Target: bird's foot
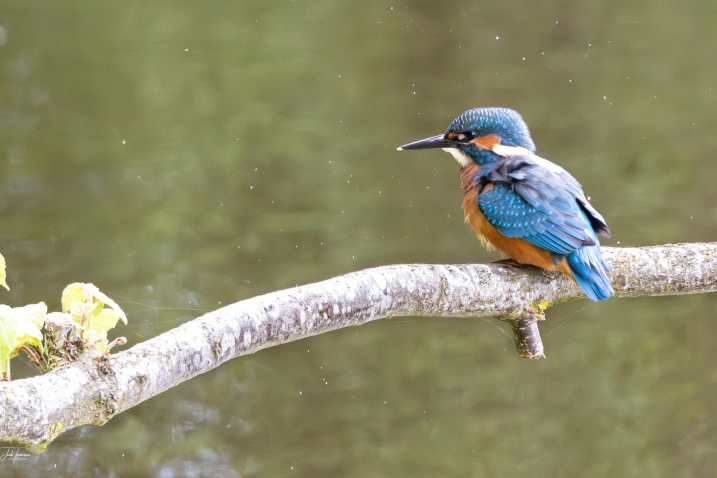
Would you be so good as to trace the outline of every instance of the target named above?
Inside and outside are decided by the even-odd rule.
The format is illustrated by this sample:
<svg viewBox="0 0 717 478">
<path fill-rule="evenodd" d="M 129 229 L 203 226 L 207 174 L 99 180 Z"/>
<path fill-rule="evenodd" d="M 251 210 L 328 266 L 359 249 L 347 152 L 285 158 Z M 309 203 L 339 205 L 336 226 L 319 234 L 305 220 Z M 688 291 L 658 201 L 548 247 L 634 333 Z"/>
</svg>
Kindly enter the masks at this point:
<svg viewBox="0 0 717 478">
<path fill-rule="evenodd" d="M 523 264 L 518 262 L 511 258 L 507 258 L 507 259 L 500 260 L 498 261 L 494 261 L 493 264 L 507 265 L 510 266 L 519 267 L 523 267 L 527 264 Z"/>
</svg>

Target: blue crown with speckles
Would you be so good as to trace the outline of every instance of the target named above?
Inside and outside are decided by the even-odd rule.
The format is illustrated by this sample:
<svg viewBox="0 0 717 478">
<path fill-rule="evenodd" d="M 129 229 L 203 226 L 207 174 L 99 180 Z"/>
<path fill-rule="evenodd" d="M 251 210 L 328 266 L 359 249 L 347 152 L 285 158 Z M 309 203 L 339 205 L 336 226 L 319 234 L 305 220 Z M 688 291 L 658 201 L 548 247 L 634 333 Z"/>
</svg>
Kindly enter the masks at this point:
<svg viewBox="0 0 717 478">
<path fill-rule="evenodd" d="M 495 134 L 501 137 L 501 144 L 509 146 L 517 146 L 525 148 L 534 153 L 535 147 L 530 135 L 528 128 L 520 114 L 513 110 L 505 108 L 475 108 L 467 111 L 454 119 L 445 132 L 457 132 L 476 131 L 480 137 L 490 134 Z"/>
</svg>

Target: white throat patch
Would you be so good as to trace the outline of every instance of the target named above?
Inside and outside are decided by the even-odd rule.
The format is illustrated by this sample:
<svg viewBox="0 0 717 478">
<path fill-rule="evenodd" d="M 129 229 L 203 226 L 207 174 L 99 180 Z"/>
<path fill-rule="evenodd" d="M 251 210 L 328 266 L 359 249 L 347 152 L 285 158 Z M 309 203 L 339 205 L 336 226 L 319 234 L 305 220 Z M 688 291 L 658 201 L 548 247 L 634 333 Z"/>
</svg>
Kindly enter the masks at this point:
<svg viewBox="0 0 717 478">
<path fill-rule="evenodd" d="M 470 157 L 457 148 L 441 148 L 445 151 L 451 154 L 463 168 L 475 162 Z"/>
</svg>

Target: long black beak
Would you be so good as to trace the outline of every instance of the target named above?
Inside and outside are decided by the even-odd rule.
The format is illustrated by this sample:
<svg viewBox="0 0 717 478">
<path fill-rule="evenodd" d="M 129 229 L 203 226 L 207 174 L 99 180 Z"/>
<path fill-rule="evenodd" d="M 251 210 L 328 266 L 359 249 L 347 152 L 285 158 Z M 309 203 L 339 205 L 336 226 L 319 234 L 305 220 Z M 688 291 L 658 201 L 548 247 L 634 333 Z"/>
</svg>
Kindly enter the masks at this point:
<svg viewBox="0 0 717 478">
<path fill-rule="evenodd" d="M 397 150 L 418 150 L 422 149 L 445 148 L 455 148 L 460 143 L 456 141 L 445 139 L 444 135 L 438 135 L 436 136 L 424 139 L 407 144 L 397 148 Z"/>
</svg>

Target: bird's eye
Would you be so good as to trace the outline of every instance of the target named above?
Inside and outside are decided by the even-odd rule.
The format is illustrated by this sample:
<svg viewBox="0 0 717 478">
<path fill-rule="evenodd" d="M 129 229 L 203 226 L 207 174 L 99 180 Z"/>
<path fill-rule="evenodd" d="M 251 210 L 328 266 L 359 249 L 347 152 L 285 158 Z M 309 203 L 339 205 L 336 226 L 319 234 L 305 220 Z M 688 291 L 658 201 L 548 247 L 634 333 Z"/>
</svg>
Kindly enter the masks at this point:
<svg viewBox="0 0 717 478">
<path fill-rule="evenodd" d="M 466 138 L 469 140 L 475 139 L 478 135 L 476 131 L 469 131 L 465 133 Z"/>
</svg>

